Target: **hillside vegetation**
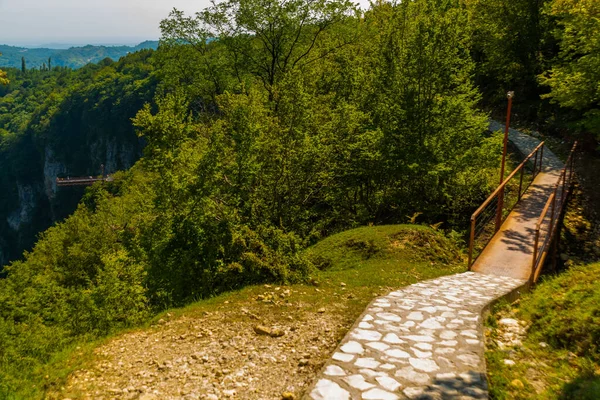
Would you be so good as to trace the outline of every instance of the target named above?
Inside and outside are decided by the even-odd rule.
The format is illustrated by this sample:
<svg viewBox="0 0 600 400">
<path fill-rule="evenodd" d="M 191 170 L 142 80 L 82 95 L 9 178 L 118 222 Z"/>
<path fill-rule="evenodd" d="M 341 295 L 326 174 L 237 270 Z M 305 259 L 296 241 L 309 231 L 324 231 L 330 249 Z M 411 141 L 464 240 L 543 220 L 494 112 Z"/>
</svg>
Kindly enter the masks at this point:
<svg viewBox="0 0 600 400">
<path fill-rule="evenodd" d="M 74 211 L 84 191 L 79 188 L 57 189 L 54 182 L 57 176 L 79 176 L 100 175 L 102 163 L 107 173 L 128 168 L 141 156 L 143 143 L 137 136 L 130 121 L 144 104 L 152 101 L 157 83 L 150 60 L 153 52 L 148 50 L 136 53 L 116 63 L 107 61 L 99 65 L 90 65 L 76 71 L 68 69 L 56 69 L 52 71 L 26 71 L 8 70 L 9 85 L 0 87 L 0 188 L 3 194 L 0 198 L 0 265 L 19 258 L 24 250 L 30 250 L 38 234 L 56 221 L 63 219 Z"/>
<path fill-rule="evenodd" d="M 489 370 L 493 398 L 498 399 L 514 398 L 533 399 L 596 399 L 600 397 L 600 287 L 598 283 L 600 276 L 600 263 L 576 266 L 557 276 L 545 279 L 531 294 L 527 295 L 513 309 L 506 307 L 501 309 L 492 321 L 492 326 L 498 326 L 496 321 L 510 316 L 519 320 L 525 329 L 519 341 L 510 346 L 498 345 L 498 341 L 511 342 L 504 339 L 502 323 L 499 330 L 494 330 L 493 336 L 497 341 L 487 343 L 491 350 L 488 354 Z M 506 365 L 505 358 L 515 361 L 516 365 Z"/>
<path fill-rule="evenodd" d="M 309 259 L 321 262 L 322 270 L 312 270 L 307 284 L 251 286 L 159 314 L 150 325 L 117 335 L 101 344 L 92 352 L 85 346 L 45 368 L 48 398 L 75 398 L 93 393 L 97 397 L 129 396 L 133 392 L 152 393 L 150 388 L 160 384 L 161 397 L 194 396 L 223 398 L 233 391 L 240 397 L 248 399 L 280 398 L 284 392 L 291 392 L 299 399 L 333 350 L 374 296 L 419 281 L 464 270 L 459 248 L 440 232 L 427 227 L 415 225 L 390 225 L 358 228 L 333 235 L 302 251 Z M 272 331 L 274 336 L 255 334 L 257 325 Z M 65 383 L 63 377 L 73 368 L 78 369 Z M 185 376 L 198 376 L 202 379 L 179 380 Z M 329 262 L 325 269 L 322 259 Z"/>
<path fill-rule="evenodd" d="M 49 70 L 55 67 L 64 67 L 73 69 L 77 69 L 91 63 L 95 64 L 107 58 L 117 61 L 128 54 L 147 49 L 156 49 L 158 45 L 158 41 L 147 41 L 134 46 L 104 46 L 90 45 L 79 47 L 72 47 L 68 49 L 32 48 L 28 48 L 4 45 L 0 44 L 0 68 L 14 68 L 37 69 Z"/>
<path fill-rule="evenodd" d="M 581 19 L 597 12 L 594 0 L 513 1 L 503 0 L 424 0 L 375 4 L 364 13 L 347 0 L 289 1 L 226 0 L 189 17 L 176 9 L 161 24 L 162 35 L 158 51 L 140 51 L 114 63 L 109 60 L 74 71 L 62 68 L 38 71 L 8 69 L 9 86 L 0 89 L 0 202 L 0 239 L 31 250 L 5 268 L 0 284 L 0 386 L 6 396 L 18 390 L 46 390 L 39 373 L 74 343 L 85 343 L 143 323 L 164 310 L 256 284 L 300 284 L 311 281 L 316 269 L 338 273 L 350 282 L 407 282 L 406 277 L 394 279 L 394 248 L 428 260 L 429 266 L 457 259 L 445 238 L 432 239 L 426 232 L 368 227 L 417 221 L 441 229 L 458 244 L 472 212 L 496 185 L 501 138 L 487 132 L 488 116 L 479 106 L 503 103 L 507 82 L 518 82 L 523 101 L 515 105 L 515 113 L 530 112 L 558 129 L 568 126 L 595 145 L 598 87 L 590 84 L 597 62 L 597 41 L 576 42 L 569 34 L 581 26 L 593 40 L 599 21 Z M 115 180 L 88 188 L 76 208 L 77 194 L 55 190 L 55 175 L 97 175 L 100 162 L 109 166 Z M 427 276 L 427 263 L 417 263 L 410 273 L 416 280 Z M 309 251 L 310 246 L 334 234 L 361 226 L 366 228 L 329 239 Z M 356 276 L 358 266 L 378 269 L 364 277 Z M 55 221 L 30 248 L 36 227 L 41 230 Z M 585 88 L 585 101 L 571 101 Z M 130 167 L 143 143 L 143 157 Z M 35 389 L 22 380 L 35 380 Z"/>
</svg>

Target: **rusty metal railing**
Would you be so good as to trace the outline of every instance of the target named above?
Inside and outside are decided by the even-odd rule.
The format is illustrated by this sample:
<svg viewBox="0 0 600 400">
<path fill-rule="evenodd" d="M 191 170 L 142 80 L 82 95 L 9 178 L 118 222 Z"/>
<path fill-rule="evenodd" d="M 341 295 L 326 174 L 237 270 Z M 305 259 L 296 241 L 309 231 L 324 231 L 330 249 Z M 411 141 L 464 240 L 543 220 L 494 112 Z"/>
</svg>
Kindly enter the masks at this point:
<svg viewBox="0 0 600 400">
<path fill-rule="evenodd" d="M 574 154 L 577 147 L 577 142 L 575 142 L 559 178 L 552 193 L 548 199 L 538 220 L 536 225 L 532 264 L 531 282 L 533 283 L 537 280 L 549 250 L 550 244 L 557 231 L 560 219 L 570 191 L 573 177 L 574 163 Z"/>
<path fill-rule="evenodd" d="M 468 264 L 469 271 L 478 255 L 474 255 L 475 252 L 480 253 L 498 230 L 510 211 L 521 198 L 524 192 L 542 169 L 544 142 L 541 142 L 510 174 L 494 191 L 471 216 L 471 225 L 469 241 Z M 518 184 L 512 179 L 519 174 Z M 530 173 L 524 174 L 529 167 Z"/>
</svg>

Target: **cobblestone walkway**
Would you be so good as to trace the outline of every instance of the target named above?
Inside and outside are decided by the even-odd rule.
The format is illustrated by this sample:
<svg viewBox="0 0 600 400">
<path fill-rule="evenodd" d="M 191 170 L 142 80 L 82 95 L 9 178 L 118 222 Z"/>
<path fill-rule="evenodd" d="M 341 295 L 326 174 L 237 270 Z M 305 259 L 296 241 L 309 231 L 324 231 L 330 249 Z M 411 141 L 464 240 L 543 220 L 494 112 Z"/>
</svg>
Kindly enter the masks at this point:
<svg viewBox="0 0 600 400">
<path fill-rule="evenodd" d="M 528 268 L 531 257 L 525 250 L 517 260 L 508 255 L 514 248 L 500 249 L 488 260 L 481 256 L 480 265 L 484 264 L 485 273 L 468 272 L 417 283 L 374 300 L 346 336 L 305 396 L 309 400 L 386 399 L 488 399 L 484 355 L 483 330 L 481 318 L 484 309 L 493 301 L 525 287 L 528 281 L 506 274 L 507 264 L 517 263 L 516 268 Z M 543 171 L 532 185 L 533 191 L 527 195 L 543 205 L 558 175 L 563 163 L 546 148 L 544 152 Z M 511 128 L 508 138 L 525 156 L 539 144 L 538 140 Z M 524 210 L 516 207 L 512 224 L 525 224 Z M 490 131 L 503 130 L 504 126 L 491 120 Z M 533 208 L 527 201 L 525 196 L 520 208 Z M 538 217 L 529 216 L 532 221 Z"/>
<path fill-rule="evenodd" d="M 484 308 L 492 301 L 522 287 L 526 281 L 467 272 L 418 283 L 374 300 L 343 341 L 324 368 L 322 374 L 308 393 L 308 399 L 446 399 L 450 398 L 471 399 L 487 399 L 481 314 Z"/>
</svg>

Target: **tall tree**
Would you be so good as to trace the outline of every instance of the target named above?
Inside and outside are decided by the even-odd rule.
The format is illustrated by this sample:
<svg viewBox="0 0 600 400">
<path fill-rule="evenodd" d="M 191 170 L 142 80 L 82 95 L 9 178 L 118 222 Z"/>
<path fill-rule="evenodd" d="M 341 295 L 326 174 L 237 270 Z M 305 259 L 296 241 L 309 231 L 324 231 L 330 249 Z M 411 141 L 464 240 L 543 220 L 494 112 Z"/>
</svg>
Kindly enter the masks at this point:
<svg viewBox="0 0 600 400">
<path fill-rule="evenodd" d="M 546 97 L 564 107 L 578 111 L 582 117 L 580 126 L 593 133 L 600 139 L 600 73 L 600 3 L 596 0 L 553 0 L 548 9 L 548 14 L 557 19 L 561 29 L 556 30 L 557 37 L 560 42 L 560 52 L 554 64 L 550 70 L 540 76 L 541 83 L 550 87 L 551 91 Z"/>
<path fill-rule="evenodd" d="M 229 49 L 236 72 L 247 71 L 259 78 L 272 101 L 277 82 L 290 70 L 315 61 L 347 43 L 343 41 L 326 46 L 320 46 L 326 31 L 347 17 L 351 16 L 355 10 L 354 5 L 348 0 L 227 0 L 210 7 L 192 17 L 187 17 L 180 11 L 174 9 L 169 18 L 161 23 L 163 40 L 178 41 L 191 44 L 203 52 L 211 40 L 222 41 Z"/>
<path fill-rule="evenodd" d="M 476 65 L 476 80 L 489 104 L 504 104 L 506 91 L 515 90 L 519 97 L 519 102 L 514 106 L 525 105 L 518 113 L 536 113 L 536 107 L 530 107 L 532 103 L 538 103 L 540 90 L 536 76 L 544 71 L 550 58 L 554 56 L 555 44 L 551 34 L 552 20 L 542 11 L 549 0 L 467 0 L 466 3 L 470 12 L 470 25 L 474 26 L 472 52 Z"/>
<path fill-rule="evenodd" d="M 21 69 L 22 73 L 25 73 L 27 70 L 26 65 L 26 61 L 24 57 L 22 57 L 21 62 Z"/>
</svg>

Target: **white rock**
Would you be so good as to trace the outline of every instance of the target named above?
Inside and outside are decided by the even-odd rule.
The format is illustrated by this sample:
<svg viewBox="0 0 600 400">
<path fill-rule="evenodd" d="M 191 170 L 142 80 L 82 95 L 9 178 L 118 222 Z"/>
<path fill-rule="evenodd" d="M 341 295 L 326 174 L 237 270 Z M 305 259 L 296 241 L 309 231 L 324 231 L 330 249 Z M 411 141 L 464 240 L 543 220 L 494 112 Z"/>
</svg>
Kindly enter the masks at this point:
<svg viewBox="0 0 600 400">
<path fill-rule="evenodd" d="M 422 350 L 432 350 L 432 344 L 428 343 L 417 343 L 413 346 L 415 347 Z"/>
<path fill-rule="evenodd" d="M 508 318 L 503 318 L 499 320 L 499 324 L 501 325 L 508 326 L 519 326 L 519 324 L 517 320 L 516 319 Z"/>
<path fill-rule="evenodd" d="M 415 321 L 407 321 L 400 326 L 402 326 L 407 328 L 411 328 L 415 326 L 416 325 Z"/>
<path fill-rule="evenodd" d="M 450 347 L 440 347 L 442 348 L 437 348 L 434 352 L 437 354 L 451 354 L 455 352 L 456 351 L 454 348 Z"/>
<path fill-rule="evenodd" d="M 478 356 L 474 354 L 462 354 L 456 357 L 458 359 L 466 365 L 473 367 L 478 367 L 481 361 L 479 357 L 480 356 Z"/>
<path fill-rule="evenodd" d="M 399 382 L 394 379 L 390 377 L 377 377 L 376 380 L 383 388 L 392 392 L 394 392 L 402 386 Z"/>
<path fill-rule="evenodd" d="M 389 349 L 391 350 L 386 350 L 385 353 L 387 355 L 390 357 L 399 358 L 409 358 L 410 356 L 410 354 L 404 351 L 397 349 Z"/>
<path fill-rule="evenodd" d="M 326 379 L 320 379 L 317 383 L 314 389 L 310 394 L 311 398 L 315 400 L 329 400 L 333 399 L 346 400 L 350 399 L 350 393 L 340 387 L 337 383 L 330 381 Z"/>
<path fill-rule="evenodd" d="M 374 318 L 374 317 L 368 314 L 366 314 L 363 319 L 362 321 L 364 322 L 368 322 L 373 320 Z"/>
<path fill-rule="evenodd" d="M 443 339 L 450 340 L 456 338 L 457 334 L 456 332 L 448 330 L 445 330 L 440 334 L 440 338 Z"/>
<path fill-rule="evenodd" d="M 343 362 L 349 362 L 353 360 L 355 356 L 352 354 L 348 354 L 337 352 L 333 354 L 332 359 Z"/>
<path fill-rule="evenodd" d="M 383 351 L 389 349 L 390 346 L 389 345 L 382 342 L 370 342 L 365 345 L 367 346 L 374 349 L 381 351 Z"/>
<path fill-rule="evenodd" d="M 427 329 L 441 329 L 444 327 L 434 318 L 429 318 L 421 323 L 420 326 L 421 327 Z"/>
<path fill-rule="evenodd" d="M 364 350 L 363 346 L 359 343 L 354 341 L 349 341 L 341 347 L 341 349 L 344 353 L 355 354 L 363 354 Z"/>
<path fill-rule="evenodd" d="M 392 333 L 387 333 L 383 339 L 383 341 L 392 344 L 402 344 L 406 342 L 402 340 L 396 335 L 397 334 Z"/>
<path fill-rule="evenodd" d="M 359 340 L 372 341 L 378 341 L 382 338 L 382 334 L 378 332 L 373 330 L 355 329 L 351 334 L 352 337 Z"/>
<path fill-rule="evenodd" d="M 422 312 L 411 312 L 406 318 L 410 320 L 421 321 L 424 319 Z"/>
<path fill-rule="evenodd" d="M 423 394 L 424 390 L 423 388 L 417 387 L 409 387 L 411 388 L 407 388 L 403 391 L 406 396 L 411 399 L 414 398 L 418 397 Z"/>
<path fill-rule="evenodd" d="M 402 318 L 395 314 L 391 313 L 378 313 L 377 316 L 378 317 L 391 322 L 401 322 Z"/>
<path fill-rule="evenodd" d="M 379 369 L 387 370 L 391 370 L 396 368 L 396 366 L 392 364 L 386 363 L 388 364 L 383 364 L 379 366 Z"/>
<path fill-rule="evenodd" d="M 386 372 L 380 371 L 375 371 L 371 369 L 365 368 L 359 370 L 360 374 L 361 374 L 364 376 L 370 377 L 370 378 L 382 376 L 388 376 Z"/>
<path fill-rule="evenodd" d="M 372 358 L 358 358 L 354 364 L 356 366 L 362 368 L 374 369 L 378 367 L 381 363 Z"/>
<path fill-rule="evenodd" d="M 396 400 L 400 398 L 398 396 L 394 394 L 381 389 L 372 389 L 362 394 L 362 399 L 369 400 Z"/>
<path fill-rule="evenodd" d="M 457 345 L 459 343 L 455 340 L 445 340 L 447 341 L 443 341 L 439 342 L 439 345 L 453 347 Z"/>
<path fill-rule="evenodd" d="M 344 380 L 353 388 L 363 391 L 374 387 L 376 386 L 372 384 L 367 382 L 366 383 L 364 376 L 357 374 L 349 376 Z"/>
<path fill-rule="evenodd" d="M 470 338 L 477 339 L 478 335 L 477 336 L 477 331 L 473 330 L 463 330 L 462 332 L 461 330 L 461 335 Z"/>
<path fill-rule="evenodd" d="M 432 356 L 432 352 L 423 352 L 413 348 L 414 349 L 411 349 L 415 355 L 419 358 L 431 358 Z"/>
<path fill-rule="evenodd" d="M 433 342 L 435 341 L 433 337 L 426 335 L 410 335 L 408 336 L 403 336 L 403 338 L 413 341 L 418 342 Z"/>
<path fill-rule="evenodd" d="M 415 371 L 415 369 L 409 366 L 396 371 L 395 376 L 416 384 L 425 385 L 429 383 L 431 379 L 429 375 L 427 374 Z"/>
<path fill-rule="evenodd" d="M 336 365 L 329 365 L 325 370 L 324 374 L 326 375 L 333 376 L 345 376 L 346 372 L 340 367 Z"/>
<path fill-rule="evenodd" d="M 409 362 L 415 369 L 420 371 L 427 372 L 433 372 L 439 370 L 439 366 L 437 364 L 434 360 L 428 359 L 410 358 Z"/>
<path fill-rule="evenodd" d="M 516 364 L 515 361 L 508 359 L 504 359 L 503 362 L 505 365 L 512 366 Z"/>
</svg>

